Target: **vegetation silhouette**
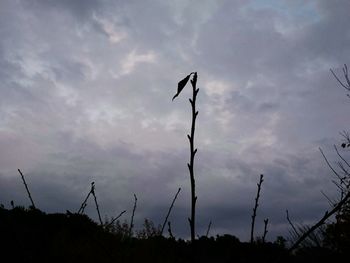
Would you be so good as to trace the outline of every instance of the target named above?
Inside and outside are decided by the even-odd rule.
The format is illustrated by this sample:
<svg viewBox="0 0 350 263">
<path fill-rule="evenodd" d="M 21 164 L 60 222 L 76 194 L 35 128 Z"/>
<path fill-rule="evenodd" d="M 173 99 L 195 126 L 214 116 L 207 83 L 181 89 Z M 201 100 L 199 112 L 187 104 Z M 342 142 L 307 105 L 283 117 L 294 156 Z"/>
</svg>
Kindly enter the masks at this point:
<svg viewBox="0 0 350 263">
<path fill-rule="evenodd" d="M 191 217 L 188 219 L 190 226 L 191 242 L 194 242 L 195 238 L 195 219 L 196 213 L 195 209 L 197 200 L 195 189 L 194 163 L 194 159 L 197 152 L 197 148 L 195 148 L 194 143 L 195 136 L 196 120 L 199 112 L 196 109 L 196 99 L 200 88 L 196 88 L 197 80 L 197 72 L 192 72 L 188 75 L 178 83 L 178 87 L 177 92 L 172 99 L 173 100 L 178 96 L 186 85 L 189 80 L 192 86 L 192 100 L 190 97 L 189 101 L 191 105 L 192 112 L 191 129 L 191 133 L 187 135 L 189 141 L 190 147 L 190 161 L 187 165 L 189 170 L 190 177 L 191 191 Z M 191 74 L 193 77 L 190 81 Z"/>
<path fill-rule="evenodd" d="M 11 260 L 11 262 L 188 262 L 192 255 L 192 245 L 202 253 L 196 253 L 196 262 L 250 262 L 257 260 L 261 262 L 269 262 L 277 255 L 282 255 L 288 257 L 286 249 L 277 243 L 262 243 L 252 244 L 240 242 L 237 237 L 228 235 L 213 237 L 199 237 L 194 243 L 179 239 L 163 237 L 160 233 L 160 226 L 156 227 L 152 221 L 145 219 L 143 228 L 134 235 L 130 237 L 130 227 L 128 223 L 123 223 L 118 220 L 111 224 L 105 223 L 106 227 L 101 226 L 85 215 L 74 213 L 58 214 L 47 214 L 37 209 L 20 207 L 9 209 L 1 207 L 0 212 L 0 218 L 1 248 L 7 253 L 2 253 L 2 259 Z"/>
<path fill-rule="evenodd" d="M 17 206 L 11 200 L 9 209 L 0 204 L 0 232 L 1 262 L 160 262 L 218 262 L 307 262 L 336 261 L 349 258 L 350 232 L 350 164 L 335 145 L 335 150 L 340 160 L 337 164 L 339 169 L 334 168 L 320 148 L 322 155 L 335 177 L 334 183 L 341 193 L 337 200 L 333 200 L 326 196 L 332 206 L 313 226 L 299 226 L 294 224 L 290 218 L 287 210 L 287 221 L 291 227 L 292 244 L 288 246 L 285 238 L 280 236 L 273 242 L 266 241 L 269 219 L 264 219 L 264 231 L 261 237 L 254 237 L 254 228 L 261 188 L 264 175 L 260 175 L 252 218 L 250 242 L 241 242 L 236 236 L 228 234 L 213 236 L 208 235 L 213 222 L 209 223 L 206 235 L 195 238 L 195 208 L 197 197 L 195 192 L 194 159 L 197 150 L 194 146 L 195 120 L 198 114 L 195 103 L 199 89 L 196 88 L 197 72 L 193 72 L 178 83 L 178 90 L 173 100 L 179 95 L 192 76 L 193 96 L 190 100 L 192 111 L 191 133 L 188 137 L 190 144 L 190 161 L 188 165 L 190 175 L 191 191 L 191 217 L 189 218 L 191 234 L 191 240 L 176 239 L 173 234 L 169 217 L 181 188 L 176 193 L 169 208 L 162 225 L 157 225 L 146 217 L 141 229 L 134 229 L 134 217 L 138 200 L 134 193 L 134 204 L 130 221 L 120 220 L 126 211 L 122 211 L 118 216 L 102 221 L 99 205 L 97 201 L 95 183 L 92 181 L 90 190 L 76 213 L 69 212 L 48 214 L 38 209 L 35 205 L 27 183 L 22 172 L 18 169 L 20 175 L 31 204 L 28 208 Z M 97 223 L 84 214 L 88 199 L 93 196 L 99 222 Z M 331 69 L 331 72 L 346 90 L 350 91 L 350 83 L 346 64 L 343 69 L 345 83 Z M 346 132 L 342 132 L 343 141 L 340 145 L 341 149 L 346 150 L 350 149 L 350 135 Z M 167 224 L 169 237 L 164 237 L 164 229 Z M 328 221 L 335 215 L 335 221 Z"/>
</svg>

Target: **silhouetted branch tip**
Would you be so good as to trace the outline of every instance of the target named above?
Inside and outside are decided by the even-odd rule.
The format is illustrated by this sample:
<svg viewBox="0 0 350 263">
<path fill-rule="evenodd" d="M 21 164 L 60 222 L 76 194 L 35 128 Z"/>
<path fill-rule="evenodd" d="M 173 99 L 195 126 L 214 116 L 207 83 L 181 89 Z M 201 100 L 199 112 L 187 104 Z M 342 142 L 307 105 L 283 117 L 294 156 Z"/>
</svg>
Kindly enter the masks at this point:
<svg viewBox="0 0 350 263">
<path fill-rule="evenodd" d="M 339 77 L 335 74 L 335 73 L 331 68 L 330 70 L 332 74 L 341 86 L 347 90 L 350 91 L 350 81 L 348 73 L 348 69 L 346 64 L 345 63 L 343 68 L 344 69 L 342 69 L 345 80 L 345 82 L 341 81 Z"/>
<path fill-rule="evenodd" d="M 172 101 L 178 96 L 186 85 L 192 74 L 195 74 L 193 78 L 193 80 L 191 80 L 191 84 L 194 80 L 196 83 L 197 75 L 197 74 L 193 72 L 192 72 L 183 79 L 178 83 L 178 87 L 177 92 L 172 99 Z"/>
</svg>

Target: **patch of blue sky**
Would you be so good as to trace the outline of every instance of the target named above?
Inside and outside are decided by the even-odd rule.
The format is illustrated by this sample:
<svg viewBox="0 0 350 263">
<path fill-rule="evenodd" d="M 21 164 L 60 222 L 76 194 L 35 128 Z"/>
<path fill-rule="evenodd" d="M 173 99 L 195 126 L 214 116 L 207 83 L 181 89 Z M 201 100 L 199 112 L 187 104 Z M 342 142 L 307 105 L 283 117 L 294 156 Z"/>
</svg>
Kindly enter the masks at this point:
<svg viewBox="0 0 350 263">
<path fill-rule="evenodd" d="M 250 1 L 245 7 L 246 10 L 252 9 L 257 10 L 263 10 L 265 9 L 272 10 L 280 14 L 289 18 L 295 18 L 304 20 L 307 23 L 311 23 L 319 21 L 321 19 L 321 15 L 318 11 L 315 1 L 309 0 L 256 0 L 254 1 Z"/>
</svg>

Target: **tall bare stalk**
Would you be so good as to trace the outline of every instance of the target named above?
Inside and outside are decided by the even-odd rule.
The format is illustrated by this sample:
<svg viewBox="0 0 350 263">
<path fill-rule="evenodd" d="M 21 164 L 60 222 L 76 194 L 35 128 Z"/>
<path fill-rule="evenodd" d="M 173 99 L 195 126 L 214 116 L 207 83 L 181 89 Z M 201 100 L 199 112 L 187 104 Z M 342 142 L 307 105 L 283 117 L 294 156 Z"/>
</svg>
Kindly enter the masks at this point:
<svg viewBox="0 0 350 263">
<path fill-rule="evenodd" d="M 256 185 L 258 186 L 257 195 L 255 199 L 255 205 L 253 209 L 252 221 L 251 226 L 251 237 L 250 242 L 253 243 L 254 241 L 254 230 L 256 214 L 258 206 L 258 202 L 259 200 L 261 187 L 263 180 L 263 174 L 260 175 L 259 183 Z"/>
<path fill-rule="evenodd" d="M 193 90 L 192 95 L 192 99 L 189 99 L 191 105 L 192 113 L 191 130 L 191 134 L 187 136 L 189 140 L 190 148 L 190 161 L 187 165 L 189 170 L 191 187 L 191 216 L 192 217 L 188 218 L 190 226 L 191 236 L 191 242 L 195 241 L 195 210 L 197 198 L 195 191 L 195 187 L 194 164 L 194 160 L 197 150 L 194 145 L 195 129 L 196 119 L 198 115 L 198 111 L 196 109 L 196 100 L 199 90 L 196 86 L 197 80 L 197 72 L 192 72 L 182 80 L 178 84 L 178 89 L 177 94 L 173 97 L 173 101 L 179 94 L 186 85 L 192 74 L 193 74 L 193 78 L 191 79 L 191 83 Z"/>
<path fill-rule="evenodd" d="M 22 180 L 27 192 L 29 198 L 31 202 L 33 208 L 36 209 L 36 207 L 33 200 L 31 196 L 31 194 L 29 190 L 28 186 L 26 182 L 23 174 L 19 168 L 18 171 L 21 176 Z"/>
</svg>

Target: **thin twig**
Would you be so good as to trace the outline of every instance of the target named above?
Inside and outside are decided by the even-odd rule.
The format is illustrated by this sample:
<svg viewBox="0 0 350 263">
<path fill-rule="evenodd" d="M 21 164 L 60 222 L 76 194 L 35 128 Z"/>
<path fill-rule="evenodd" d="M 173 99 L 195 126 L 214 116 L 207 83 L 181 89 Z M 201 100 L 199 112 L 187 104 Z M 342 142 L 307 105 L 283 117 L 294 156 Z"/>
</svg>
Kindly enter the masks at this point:
<svg viewBox="0 0 350 263">
<path fill-rule="evenodd" d="M 322 191 L 320 191 L 322 195 L 326 198 L 330 205 L 333 207 L 337 204 L 333 201 L 321 190 Z"/>
<path fill-rule="evenodd" d="M 286 213 L 286 217 L 288 222 L 292 228 L 295 234 L 299 237 L 299 234 L 296 228 L 292 222 L 289 217 L 289 213 L 287 208 Z"/>
<path fill-rule="evenodd" d="M 181 188 L 179 188 L 172 202 L 170 207 L 169 208 L 168 212 L 162 226 L 161 232 L 160 234 L 162 235 L 166 224 L 168 220 L 168 218 L 170 214 L 176 200 L 178 195 L 181 190 Z"/>
<path fill-rule="evenodd" d="M 332 74 L 341 86 L 347 90 L 350 90 L 350 87 L 347 87 L 338 77 L 332 69 L 330 69 L 330 70 Z"/>
<path fill-rule="evenodd" d="M 94 181 L 93 183 L 92 181 L 90 190 L 89 192 L 82 204 L 77 213 L 80 214 L 81 212 L 81 214 L 83 213 L 85 208 L 87 204 L 87 201 L 95 186 L 94 185 Z"/>
<path fill-rule="evenodd" d="M 99 207 L 97 200 L 97 198 L 95 192 L 95 187 L 94 187 L 91 192 L 94 198 L 95 203 L 97 212 L 98 214 L 99 219 L 100 223 L 100 225 L 103 225 L 102 219 L 100 214 Z"/>
<path fill-rule="evenodd" d="M 209 236 L 210 228 L 211 230 L 212 221 L 210 221 L 207 229 L 206 236 L 207 238 Z"/>
<path fill-rule="evenodd" d="M 322 150 L 320 147 L 319 149 L 322 155 L 328 166 L 337 177 L 338 179 L 342 181 L 341 177 L 342 178 L 338 173 L 332 166 L 329 162 Z"/>
<path fill-rule="evenodd" d="M 345 140 L 347 144 L 350 144 L 350 136 L 348 132 L 346 131 L 342 131 L 344 132 L 340 132 L 340 134 L 343 138 L 344 137 Z"/>
<path fill-rule="evenodd" d="M 343 157 L 339 152 L 335 144 L 334 146 L 335 150 L 337 154 L 344 162 L 345 164 L 346 162 L 346 164 L 350 169 L 350 165 L 345 159 L 344 157 L 343 159 Z"/>
<path fill-rule="evenodd" d="M 123 215 L 126 211 L 125 209 L 124 211 L 123 211 L 116 217 L 111 220 L 111 222 L 106 225 L 105 226 L 105 227 L 109 227 L 110 226 Z"/>
<path fill-rule="evenodd" d="M 263 174 L 260 175 L 259 183 L 256 185 L 258 186 L 257 195 L 255 199 L 255 205 L 253 209 L 252 221 L 251 226 L 251 237 L 250 242 L 253 243 L 254 241 L 254 229 L 256 214 L 258 206 L 258 202 L 259 200 L 261 187 L 263 180 Z"/>
<path fill-rule="evenodd" d="M 33 208 L 36 209 L 36 207 L 33 200 L 31 196 L 31 194 L 29 190 L 28 186 L 26 182 L 23 174 L 19 168 L 18 171 L 20 173 L 22 180 L 27 192 L 29 198 L 31 202 Z"/>
<path fill-rule="evenodd" d="M 132 231 L 134 224 L 133 225 L 135 210 L 136 210 L 137 202 L 137 197 L 135 193 L 134 195 L 134 203 L 133 210 L 131 218 L 129 232 L 129 236 L 133 235 L 132 234 Z"/>
<path fill-rule="evenodd" d="M 264 221 L 264 231 L 262 239 L 262 242 L 265 243 L 267 233 L 268 233 L 267 227 L 268 225 L 268 221 L 269 221 L 267 217 Z"/>
<path fill-rule="evenodd" d="M 344 176 L 345 177 L 342 177 L 345 182 L 346 177 L 350 175 L 349 174 L 348 170 L 344 167 L 344 164 L 340 161 L 337 162 L 337 163 L 342 172 L 343 172 Z"/>
<path fill-rule="evenodd" d="M 346 82 L 347 83 L 342 82 L 335 73 L 331 68 L 330 70 L 332 74 L 341 86 L 347 90 L 350 91 L 350 80 L 348 76 L 348 69 L 346 64 L 344 64 L 344 66 L 342 70 L 343 70 L 343 74 L 345 78 Z"/>
<path fill-rule="evenodd" d="M 343 192 L 342 193 L 346 191 L 346 187 L 345 189 L 342 182 L 340 183 L 336 182 L 335 180 L 331 180 L 334 185 L 341 191 L 339 192 Z"/>
<path fill-rule="evenodd" d="M 172 222 L 168 221 L 168 231 L 170 238 L 175 239 L 172 232 L 171 227 L 171 223 Z"/>
</svg>

